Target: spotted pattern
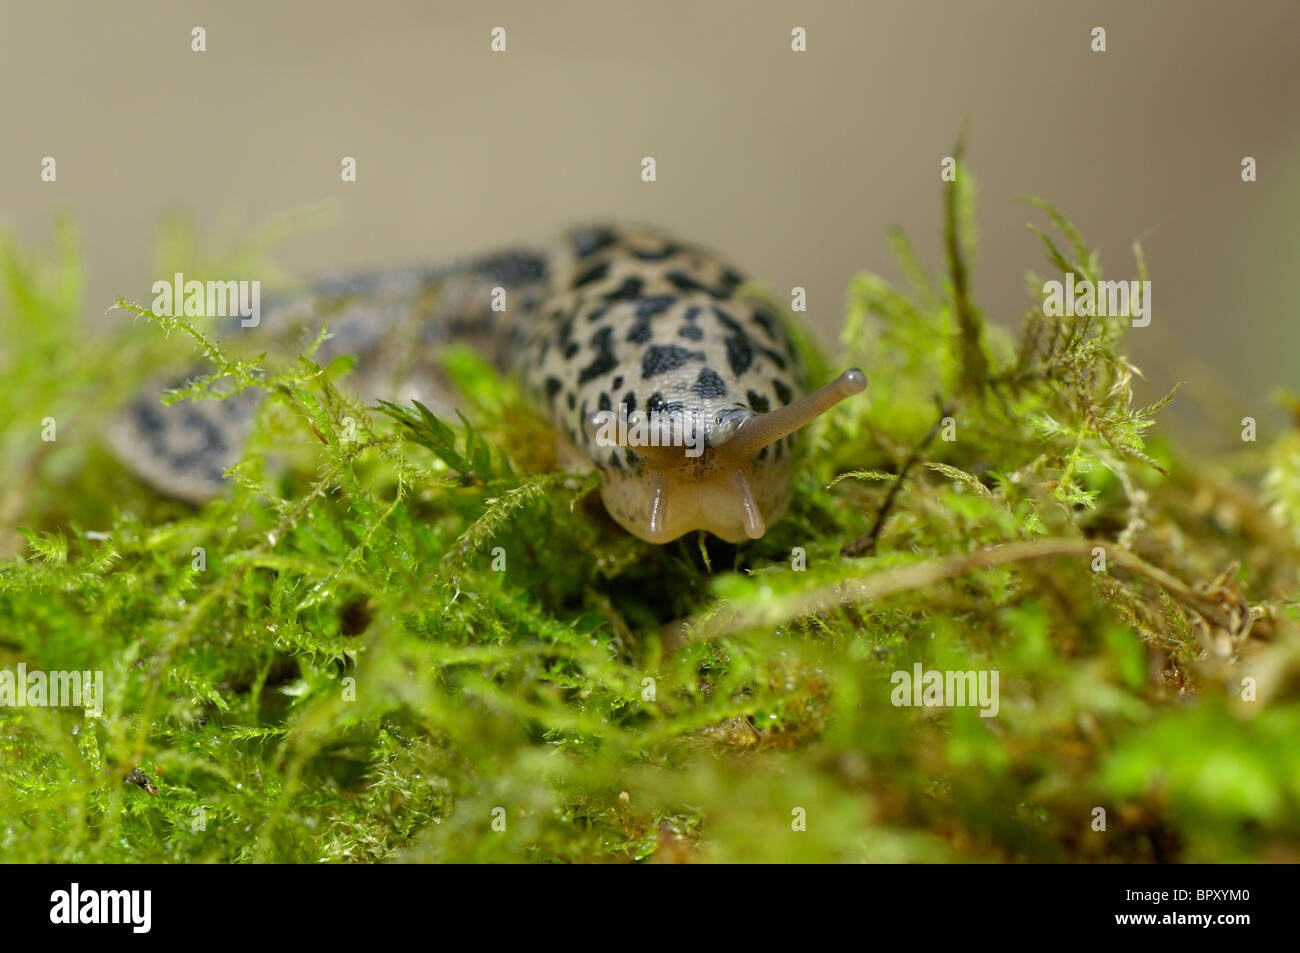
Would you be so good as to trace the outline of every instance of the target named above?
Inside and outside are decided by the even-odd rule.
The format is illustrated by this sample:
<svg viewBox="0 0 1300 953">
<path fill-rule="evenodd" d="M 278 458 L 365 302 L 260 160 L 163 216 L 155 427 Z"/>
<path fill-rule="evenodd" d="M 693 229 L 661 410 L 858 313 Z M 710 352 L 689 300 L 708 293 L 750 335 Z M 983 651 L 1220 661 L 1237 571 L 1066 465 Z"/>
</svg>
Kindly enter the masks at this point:
<svg viewBox="0 0 1300 953">
<path fill-rule="evenodd" d="M 279 345 L 290 351 L 323 322 L 333 334 L 316 357 L 324 363 L 345 352 L 358 360 L 347 381 L 365 401 L 418 399 L 451 415 L 450 392 L 437 370 L 437 351 L 452 340 L 480 348 L 501 370 L 515 372 L 574 452 L 605 473 L 637 474 L 644 460 L 631 449 L 598 448 L 584 431 L 584 416 L 596 408 L 687 415 L 703 424 L 706 446 L 724 443 L 747 417 L 789 404 L 806 386 L 788 336 L 772 310 L 743 291 L 744 276 L 717 257 L 652 229 L 598 225 L 571 231 L 547 251 L 514 250 L 439 268 L 420 267 L 321 279 L 302 294 L 264 301 L 262 326 L 250 341 L 250 350 Z M 119 456 L 161 490 L 196 501 L 220 489 L 223 469 L 237 458 L 256 408 L 249 398 L 161 406 L 156 385 L 119 415 L 109 437 Z M 758 454 L 758 463 L 787 464 L 793 438 L 785 438 Z M 506 289 L 506 309 L 491 307 L 493 288 Z M 227 321 L 222 327 L 226 340 L 250 333 Z"/>
<path fill-rule="evenodd" d="M 554 258 L 552 286 L 539 314 L 531 342 L 519 365 L 525 381 L 550 411 L 556 427 L 599 468 L 638 468 L 641 458 L 627 450 L 622 455 L 597 452 L 585 431 L 583 408 L 627 407 L 628 411 L 689 414 L 703 423 L 707 446 L 725 441 L 745 418 L 790 403 L 804 385 L 790 341 L 771 309 L 742 293 L 743 275 L 711 254 L 651 229 L 618 229 L 600 226 L 573 231 Z M 770 456 L 778 460 L 788 455 L 791 439 L 776 443 Z"/>
</svg>

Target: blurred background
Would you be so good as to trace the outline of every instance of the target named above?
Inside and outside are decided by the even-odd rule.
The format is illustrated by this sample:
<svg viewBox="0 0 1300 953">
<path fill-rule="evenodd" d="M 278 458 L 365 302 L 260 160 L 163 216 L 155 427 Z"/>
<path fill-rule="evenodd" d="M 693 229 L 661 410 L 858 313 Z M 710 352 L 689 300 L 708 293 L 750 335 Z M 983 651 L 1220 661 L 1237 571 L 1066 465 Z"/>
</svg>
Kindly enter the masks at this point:
<svg viewBox="0 0 1300 953">
<path fill-rule="evenodd" d="M 148 300 L 159 224 L 167 210 L 187 209 L 206 238 L 324 203 L 326 225 L 293 234 L 272 257 L 297 276 L 452 257 L 547 237 L 568 224 L 604 218 L 654 222 L 719 251 L 782 295 L 802 284 L 823 342 L 834 341 L 850 276 L 867 268 L 895 277 L 885 229 L 902 224 L 930 266 L 942 266 L 940 161 L 969 117 L 981 243 L 973 288 L 993 321 L 1014 329 L 1027 305 L 1025 269 L 1047 270 L 1039 241 L 1024 225 L 1044 218 L 1016 196 L 1041 195 L 1076 221 L 1115 279 L 1133 277 L 1131 243 L 1142 240 L 1153 279 L 1154 322 L 1131 334 L 1131 351 L 1148 376 L 1143 402 L 1183 378 L 1171 425 L 1202 448 L 1239 446 L 1242 415 L 1281 424 L 1271 395 L 1279 385 L 1300 389 L 1300 307 L 1291 287 L 1300 257 L 1300 4 L 1294 0 L 1097 2 L 731 2 L 396 2 L 14 2 L 0 4 L 0 222 L 26 243 L 48 243 L 57 211 L 74 215 L 87 257 L 87 309 L 105 326 L 128 316 L 103 313 L 117 296 Z M 358 182 L 340 181 L 341 157 L 357 157 Z M 490 52 L 490 29 L 507 29 L 507 53 Z M 41 182 L 41 158 L 56 157 L 58 182 Z M 1241 158 L 1257 159 L 1258 182 L 1241 182 Z M 790 51 L 792 27 L 807 29 L 807 53 Z M 1090 51 L 1092 27 L 1107 29 L 1107 53 Z M 641 182 L 640 160 L 656 157 L 658 181 Z M 191 52 L 191 28 L 206 29 L 207 53 Z"/>
</svg>

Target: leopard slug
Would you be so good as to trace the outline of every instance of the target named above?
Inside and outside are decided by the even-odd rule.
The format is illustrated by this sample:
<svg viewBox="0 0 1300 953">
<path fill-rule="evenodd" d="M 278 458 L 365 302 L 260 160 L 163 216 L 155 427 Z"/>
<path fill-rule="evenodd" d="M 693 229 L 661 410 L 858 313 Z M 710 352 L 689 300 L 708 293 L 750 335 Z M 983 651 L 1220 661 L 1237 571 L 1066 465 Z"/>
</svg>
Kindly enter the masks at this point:
<svg viewBox="0 0 1300 953">
<path fill-rule="evenodd" d="M 437 349 L 452 341 L 476 347 L 503 372 L 519 374 L 526 393 L 555 427 L 561 460 L 567 468 L 599 471 L 604 507 L 621 527 L 650 543 L 663 544 L 700 529 L 733 543 L 758 538 L 786 511 L 791 495 L 793 433 L 846 397 L 863 391 L 867 379 L 854 368 L 807 394 L 805 369 L 782 324 L 770 308 L 744 291 L 742 274 L 709 253 L 652 229 L 597 226 L 574 229 L 547 251 L 515 250 L 449 266 L 370 273 L 318 281 L 305 293 L 266 303 L 261 334 L 287 336 L 292 330 L 325 322 L 331 332 L 314 358 L 323 364 L 344 353 L 357 359 L 348 383 L 364 400 L 420 401 L 447 414 L 453 389 L 438 371 Z M 254 390 L 230 399 L 160 405 L 152 385 L 115 418 L 106 435 L 117 455 L 144 480 L 165 494 L 199 502 L 221 491 L 224 469 L 236 461 L 256 407 Z"/>
</svg>

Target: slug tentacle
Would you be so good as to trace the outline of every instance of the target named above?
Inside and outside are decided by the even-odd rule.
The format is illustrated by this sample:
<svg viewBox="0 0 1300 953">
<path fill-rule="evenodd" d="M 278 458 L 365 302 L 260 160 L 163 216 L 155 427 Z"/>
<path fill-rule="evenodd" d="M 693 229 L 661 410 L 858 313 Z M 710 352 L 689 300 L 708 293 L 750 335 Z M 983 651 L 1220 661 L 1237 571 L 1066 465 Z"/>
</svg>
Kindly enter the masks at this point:
<svg viewBox="0 0 1300 953">
<path fill-rule="evenodd" d="M 650 541 L 655 541 L 665 532 L 665 512 L 667 504 L 667 493 L 666 484 L 661 474 L 651 474 L 648 481 L 651 500 L 650 515 L 646 530 L 646 538 Z"/>
<path fill-rule="evenodd" d="M 832 382 L 782 408 L 752 417 L 742 423 L 732 438 L 720 450 L 721 460 L 726 463 L 738 463 L 763 448 L 805 426 L 844 399 L 863 391 L 867 385 L 867 379 L 860 369 L 852 368 L 844 372 Z"/>
<path fill-rule="evenodd" d="M 744 528 L 750 539 L 758 539 L 766 532 L 766 526 L 762 513 L 755 500 L 751 488 L 743 470 L 732 471 L 731 482 L 742 508 Z"/>
</svg>

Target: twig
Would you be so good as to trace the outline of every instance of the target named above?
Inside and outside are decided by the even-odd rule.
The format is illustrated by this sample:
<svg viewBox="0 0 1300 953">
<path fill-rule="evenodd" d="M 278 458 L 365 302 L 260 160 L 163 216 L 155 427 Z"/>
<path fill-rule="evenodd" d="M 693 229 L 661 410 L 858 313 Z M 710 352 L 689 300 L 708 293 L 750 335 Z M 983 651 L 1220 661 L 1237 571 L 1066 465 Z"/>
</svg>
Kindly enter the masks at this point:
<svg viewBox="0 0 1300 953">
<path fill-rule="evenodd" d="M 1084 539 L 1052 538 L 993 546 L 963 554 L 868 573 L 831 584 L 760 602 L 747 602 L 732 610 L 681 620 L 661 632 L 666 648 L 672 649 L 686 642 L 710 639 L 754 628 L 772 627 L 797 618 L 852 604 L 876 600 L 904 591 L 920 589 L 965 573 L 1023 561 L 1057 557 L 1089 559 L 1097 547 L 1103 548 L 1112 564 L 1150 580 L 1191 609 L 1222 628 L 1232 631 L 1237 623 L 1222 602 L 1194 588 L 1111 541 Z"/>
</svg>

